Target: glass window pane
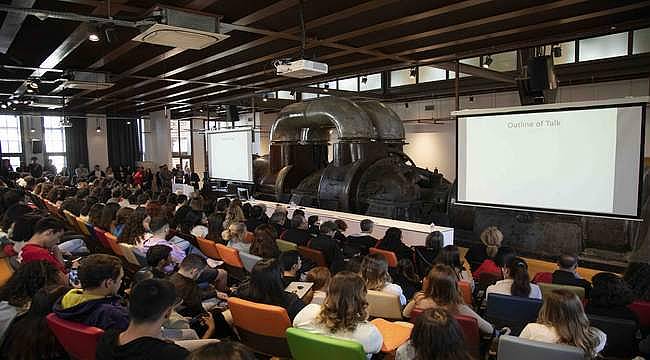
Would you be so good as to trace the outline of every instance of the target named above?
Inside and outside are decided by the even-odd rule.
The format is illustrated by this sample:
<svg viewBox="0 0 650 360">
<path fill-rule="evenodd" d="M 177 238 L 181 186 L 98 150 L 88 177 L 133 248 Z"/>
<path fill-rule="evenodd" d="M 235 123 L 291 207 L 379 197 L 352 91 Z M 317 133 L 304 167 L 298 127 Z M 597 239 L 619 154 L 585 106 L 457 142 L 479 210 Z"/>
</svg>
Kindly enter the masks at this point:
<svg viewBox="0 0 650 360">
<path fill-rule="evenodd" d="M 330 82 L 318 84 L 319 89 L 320 88 L 337 89 L 337 81 L 332 81 Z M 329 86 L 324 86 L 327 84 Z"/>
<path fill-rule="evenodd" d="M 504 72 L 509 71 L 513 71 L 517 69 L 517 51 L 511 51 L 509 52 L 500 53 L 491 55 L 492 62 L 488 68 L 492 70 Z"/>
<path fill-rule="evenodd" d="M 417 68 L 419 72 L 418 80 L 420 83 L 443 80 L 446 80 L 446 70 L 441 69 L 430 66 L 421 66 Z"/>
<path fill-rule="evenodd" d="M 355 78 L 351 78 L 338 80 L 338 84 L 339 90 L 354 91 L 358 91 L 358 77 L 353 77 Z"/>
<path fill-rule="evenodd" d="M 575 63 L 575 41 L 570 41 L 572 42 L 567 42 L 559 44 L 559 46 L 561 49 L 561 57 L 554 57 L 553 60 L 555 65 L 571 63 Z"/>
<path fill-rule="evenodd" d="M 302 93 L 302 99 L 305 100 L 316 98 L 317 98 L 317 94 L 311 93 Z"/>
<path fill-rule="evenodd" d="M 64 128 L 60 124 L 61 118 L 56 116 L 45 116 L 44 119 L 44 135 L 43 135 L 45 146 L 46 153 L 62 153 L 66 151 L 65 144 L 65 132 Z"/>
<path fill-rule="evenodd" d="M 390 72 L 390 85 L 391 87 L 407 85 L 414 84 L 416 83 L 416 78 L 411 76 L 411 68 L 396 70 Z"/>
<path fill-rule="evenodd" d="M 633 36 L 633 54 L 638 54 L 648 52 L 650 52 L 650 28 L 645 28 L 647 29 L 642 29 L 634 31 Z"/>
<path fill-rule="evenodd" d="M 0 145 L 4 153 L 22 153 L 21 132 L 19 119 L 17 116 L 9 115 L 0 115 Z"/>
<path fill-rule="evenodd" d="M 191 154 L 191 132 L 187 131 L 181 131 L 180 134 L 180 150 L 181 154 Z"/>
<path fill-rule="evenodd" d="M 295 92 L 292 93 L 291 91 L 287 91 L 281 90 L 283 91 L 278 91 L 277 95 L 278 99 L 284 99 L 295 100 Z"/>
<path fill-rule="evenodd" d="M 475 57 L 473 58 L 461 59 L 460 62 L 461 63 L 469 65 L 474 65 L 472 66 L 480 67 L 480 57 Z"/>
<path fill-rule="evenodd" d="M 173 157 L 172 160 L 171 168 L 175 168 L 177 164 L 180 164 L 181 163 L 181 159 L 177 157 Z"/>
<path fill-rule="evenodd" d="M 456 72 L 452 71 L 447 72 L 449 73 L 449 79 L 455 79 L 455 73 Z M 460 77 L 462 78 L 464 77 L 468 77 L 472 75 L 461 73 Z"/>
<path fill-rule="evenodd" d="M 189 120 L 181 120 L 183 121 L 179 121 L 179 127 L 181 131 L 190 131 L 191 129 L 191 125 Z"/>
<path fill-rule="evenodd" d="M 627 55 L 628 51 L 628 33 L 620 33 L 616 34 L 608 35 L 583 40 L 579 40 L 579 61 L 588 61 L 593 60 Z"/>
<path fill-rule="evenodd" d="M 360 91 L 365 91 L 370 90 L 381 89 L 382 74 L 380 73 L 375 73 L 377 74 L 372 74 L 360 77 Z M 365 83 L 364 81 L 365 78 Z"/>
<path fill-rule="evenodd" d="M 9 159 L 11 165 L 14 171 L 16 170 L 16 168 L 20 167 L 20 162 L 21 158 L 19 157 L 11 156 L 13 157 L 5 157 L 3 158 Z"/>
<path fill-rule="evenodd" d="M 65 156 L 55 155 L 51 155 L 47 157 L 52 160 L 53 165 L 56 167 L 57 171 L 57 173 L 61 171 L 66 165 Z"/>
</svg>

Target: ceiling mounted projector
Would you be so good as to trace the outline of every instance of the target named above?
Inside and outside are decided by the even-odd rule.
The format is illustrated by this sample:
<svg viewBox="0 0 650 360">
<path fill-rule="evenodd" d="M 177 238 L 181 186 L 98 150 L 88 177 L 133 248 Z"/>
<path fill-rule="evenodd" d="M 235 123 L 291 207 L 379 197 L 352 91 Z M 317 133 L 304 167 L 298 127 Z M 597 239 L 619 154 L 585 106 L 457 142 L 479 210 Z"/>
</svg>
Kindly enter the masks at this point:
<svg viewBox="0 0 650 360">
<path fill-rule="evenodd" d="M 276 70 L 276 74 L 278 75 L 295 78 L 305 78 L 327 74 L 328 72 L 328 64 L 302 59 L 290 62 L 280 62 L 275 64 Z"/>
<path fill-rule="evenodd" d="M 157 18 L 159 22 L 146 28 L 132 40 L 153 44 L 178 48 L 199 50 L 224 40 L 230 36 L 219 33 L 219 18 L 217 17 L 189 12 L 169 7 L 158 7 L 148 16 Z"/>
</svg>

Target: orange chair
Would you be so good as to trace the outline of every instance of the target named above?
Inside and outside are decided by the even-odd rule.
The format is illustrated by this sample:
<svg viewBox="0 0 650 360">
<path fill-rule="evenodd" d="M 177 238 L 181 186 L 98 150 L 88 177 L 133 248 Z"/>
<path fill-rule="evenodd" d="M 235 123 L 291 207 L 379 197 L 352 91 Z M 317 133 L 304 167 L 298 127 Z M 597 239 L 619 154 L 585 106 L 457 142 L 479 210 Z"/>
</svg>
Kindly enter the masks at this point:
<svg viewBox="0 0 650 360">
<path fill-rule="evenodd" d="M 472 305 L 472 301 L 473 295 L 471 285 L 469 282 L 463 281 L 458 281 L 457 283 L 463 299 L 466 305 Z"/>
<path fill-rule="evenodd" d="M 112 234 L 109 232 L 105 232 L 104 235 L 111 249 L 116 255 L 124 257 L 124 254 L 121 247 L 119 246 L 117 237 L 116 237 Z"/>
<path fill-rule="evenodd" d="M 66 210 L 63 210 L 63 214 L 65 218 L 68 223 L 72 228 L 75 231 L 81 233 L 77 222 L 76 219 L 75 215 L 74 215 L 70 212 Z"/>
<path fill-rule="evenodd" d="M 286 329 L 291 327 L 291 322 L 285 309 L 281 307 L 257 303 L 241 299 L 232 296 L 228 301 L 233 320 L 234 325 L 242 342 L 257 352 L 270 356 L 291 358 L 286 338 Z"/>
<path fill-rule="evenodd" d="M 549 272 L 537 272 L 531 282 L 532 282 L 536 284 L 543 283 L 552 283 L 553 278 L 553 274 Z"/>
<path fill-rule="evenodd" d="M 51 312 L 46 318 L 49 327 L 59 342 L 70 356 L 75 359 L 82 360 L 95 360 L 97 343 L 99 339 L 104 333 L 102 329 L 82 324 L 61 319 Z"/>
<path fill-rule="evenodd" d="M 89 226 L 85 221 L 78 217 L 76 217 L 75 220 L 77 221 L 78 227 L 82 234 L 89 236 L 89 237 L 93 235 L 91 233 L 89 230 L 88 226 Z"/>
<path fill-rule="evenodd" d="M 394 252 L 389 251 L 376 248 L 375 249 L 374 247 L 369 249 L 369 253 L 372 254 L 379 254 L 385 257 L 386 261 L 388 262 L 388 266 L 393 268 L 397 267 L 398 260 Z"/>
<path fill-rule="evenodd" d="M 221 260 L 221 258 L 218 252 L 216 246 L 215 248 L 216 243 L 210 240 L 200 237 L 196 237 L 197 243 L 199 247 L 199 248 L 204 255 L 212 259 L 217 260 Z"/>
<path fill-rule="evenodd" d="M 239 269 L 244 270 L 244 266 L 239 256 L 238 250 L 228 247 L 222 244 L 215 244 L 215 246 L 221 259 L 228 265 Z"/>
<path fill-rule="evenodd" d="M 478 326 L 477 320 L 473 317 L 461 315 L 454 315 L 459 324 L 463 332 L 466 347 L 474 359 L 480 359 L 480 341 L 481 339 Z"/>
<path fill-rule="evenodd" d="M 318 266 L 323 266 L 327 267 L 328 266 L 325 258 L 322 252 L 321 251 L 302 246 L 298 246 L 297 249 L 301 256 L 302 256 L 311 260 Z"/>
<path fill-rule="evenodd" d="M 11 276 L 12 276 L 14 271 L 9 261 L 9 257 L 3 257 L 5 258 L 0 258 L 0 287 L 4 286 Z"/>
<path fill-rule="evenodd" d="M 391 322 L 381 318 L 376 318 L 371 321 L 382 335 L 383 339 L 382 347 L 381 351 L 384 353 L 392 353 L 400 346 L 409 340 L 413 326 L 411 323 L 397 321 L 399 322 Z"/>
<path fill-rule="evenodd" d="M 98 227 L 94 226 L 96 227 L 93 227 L 94 234 L 97 239 L 104 248 L 108 249 L 112 249 L 112 248 L 108 240 L 105 235 L 106 232 L 102 229 Z"/>
</svg>

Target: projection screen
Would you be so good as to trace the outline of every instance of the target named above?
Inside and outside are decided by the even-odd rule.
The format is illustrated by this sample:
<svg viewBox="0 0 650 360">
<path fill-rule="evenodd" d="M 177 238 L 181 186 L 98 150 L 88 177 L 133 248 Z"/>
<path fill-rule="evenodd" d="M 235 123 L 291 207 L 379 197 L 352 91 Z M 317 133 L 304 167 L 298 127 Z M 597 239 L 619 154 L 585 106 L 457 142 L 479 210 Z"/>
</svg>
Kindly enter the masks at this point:
<svg viewBox="0 0 650 360">
<path fill-rule="evenodd" d="M 633 100 L 557 104 L 482 110 L 458 111 L 457 144 L 458 204 L 501 207 L 566 213 L 634 218 L 639 217 L 646 103 L 637 98 Z"/>
<path fill-rule="evenodd" d="M 206 132 L 207 141 L 209 172 L 209 176 L 216 179 L 249 183 L 253 182 L 252 157 L 252 130 L 249 128 L 241 128 L 243 129 L 223 130 L 215 132 Z"/>
</svg>

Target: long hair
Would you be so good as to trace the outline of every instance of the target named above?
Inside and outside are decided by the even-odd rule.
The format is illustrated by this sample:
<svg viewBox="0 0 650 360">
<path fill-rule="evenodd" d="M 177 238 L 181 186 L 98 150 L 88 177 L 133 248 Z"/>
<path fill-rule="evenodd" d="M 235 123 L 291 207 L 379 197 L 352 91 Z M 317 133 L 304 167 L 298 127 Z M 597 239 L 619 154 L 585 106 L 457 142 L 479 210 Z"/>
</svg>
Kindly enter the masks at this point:
<svg viewBox="0 0 650 360">
<path fill-rule="evenodd" d="M 415 324 L 411 333 L 410 342 L 415 351 L 415 355 L 414 360 L 469 360 L 472 359 L 466 349 L 465 342 L 462 330 L 460 326 L 452 314 L 447 310 L 440 308 L 433 308 L 425 311 L 416 319 Z"/>
<path fill-rule="evenodd" d="M 7 282 L 0 290 L 0 301 L 7 301 L 10 305 L 18 307 L 23 307 L 30 302 L 33 297 L 38 291 L 44 287 L 63 283 L 62 273 L 50 263 L 46 261 L 34 261 L 26 263 L 20 265 Z"/>
<path fill-rule="evenodd" d="M 650 301 L 650 263 L 633 262 L 629 263 L 623 277 L 625 281 L 633 291 L 635 298 L 645 301 Z"/>
<path fill-rule="evenodd" d="M 142 240 L 144 235 L 146 231 L 144 227 L 143 222 L 147 215 L 143 212 L 139 211 L 135 211 L 127 220 L 123 229 L 118 239 L 118 242 L 124 243 L 132 245 L 136 245 Z"/>
<path fill-rule="evenodd" d="M 454 245 L 447 245 L 441 250 L 435 261 L 437 263 L 449 266 L 457 272 L 463 270 L 463 265 L 460 258 L 460 253 L 458 247 Z"/>
<path fill-rule="evenodd" d="M 340 331 L 354 331 L 359 323 L 367 320 L 368 316 L 367 308 L 368 304 L 366 299 L 367 291 L 364 280 L 357 274 L 347 271 L 342 271 L 335 275 L 330 282 L 327 296 L 317 317 L 317 322 L 322 324 L 333 333 Z"/>
<path fill-rule="evenodd" d="M 223 214 L 216 214 L 212 213 L 208 218 L 208 233 L 205 238 L 214 241 L 218 241 L 222 240 L 221 235 L 224 229 L 223 226 Z"/>
<path fill-rule="evenodd" d="M 246 226 L 242 223 L 232 223 L 227 229 L 222 232 L 222 238 L 227 241 L 240 242 L 244 242 L 245 238 Z"/>
<path fill-rule="evenodd" d="M 366 284 L 368 290 L 375 290 L 380 291 L 388 284 L 392 282 L 391 277 L 388 272 L 388 264 L 384 256 L 380 254 L 371 254 L 364 257 L 361 264 L 360 274 Z"/>
<path fill-rule="evenodd" d="M 457 284 L 457 279 L 455 271 L 450 267 L 445 265 L 435 264 L 425 278 L 422 295 L 416 295 L 416 303 L 424 298 L 429 298 L 439 306 L 446 308 L 450 311 L 455 313 L 459 305 L 463 304 L 463 300 Z"/>
<path fill-rule="evenodd" d="M 116 220 L 116 216 L 117 212 L 120 208 L 120 205 L 116 203 L 109 203 L 104 206 L 102 210 L 101 216 L 98 223 L 94 225 L 107 231 L 110 231 L 114 221 Z"/>
<path fill-rule="evenodd" d="M 383 238 L 379 244 L 379 248 L 395 252 L 400 248 L 401 242 L 402 233 L 400 229 L 395 227 L 392 227 L 387 229 Z"/>
<path fill-rule="evenodd" d="M 537 322 L 554 328 L 560 339 L 560 343 L 576 346 L 584 350 L 585 354 L 593 356 L 595 347 L 597 346 L 597 337 L 589 325 L 589 321 L 583 310 L 583 306 L 579 298 L 572 292 L 565 290 L 555 290 L 544 297 L 544 301 L 538 316 Z"/>
<path fill-rule="evenodd" d="M 282 280 L 282 273 L 280 265 L 276 259 L 265 259 L 258 262 L 252 269 L 250 279 L 250 296 L 256 301 L 271 305 L 275 305 L 283 307 L 287 305 L 284 296 L 284 286 Z"/>
<path fill-rule="evenodd" d="M 600 272 L 592 278 L 593 287 L 590 294 L 590 300 L 589 304 L 598 307 L 608 308 L 626 306 L 633 302 L 633 294 L 628 285 L 624 282 L 622 278 L 615 274 L 607 272 Z"/>
<path fill-rule="evenodd" d="M 486 245 L 486 251 L 487 255 L 491 258 L 495 257 L 501 244 L 503 240 L 503 235 L 501 231 L 495 226 L 490 226 L 483 231 L 480 236 L 482 243 Z"/>
<path fill-rule="evenodd" d="M 241 208 L 241 201 L 237 200 L 233 200 L 230 204 L 226 212 L 226 216 L 223 224 L 224 228 L 228 228 L 230 225 L 242 222 L 244 222 L 246 219 Z"/>
<path fill-rule="evenodd" d="M 508 263 L 507 267 L 509 272 L 509 276 L 514 280 L 511 287 L 511 295 L 515 296 L 524 297 L 529 297 L 531 290 L 530 280 L 528 272 L 528 266 L 524 259 L 518 257 L 515 257 Z"/>
<path fill-rule="evenodd" d="M 123 207 L 125 208 L 120 208 L 116 213 L 116 225 L 119 225 L 126 224 L 129 218 L 133 215 L 134 211 L 133 209 L 128 207 Z"/>
<path fill-rule="evenodd" d="M 254 232 L 254 238 L 249 251 L 250 254 L 264 258 L 277 258 L 280 254 L 280 250 L 277 245 L 276 240 L 278 237 L 276 230 L 272 225 L 264 224 L 257 227 Z"/>
</svg>

